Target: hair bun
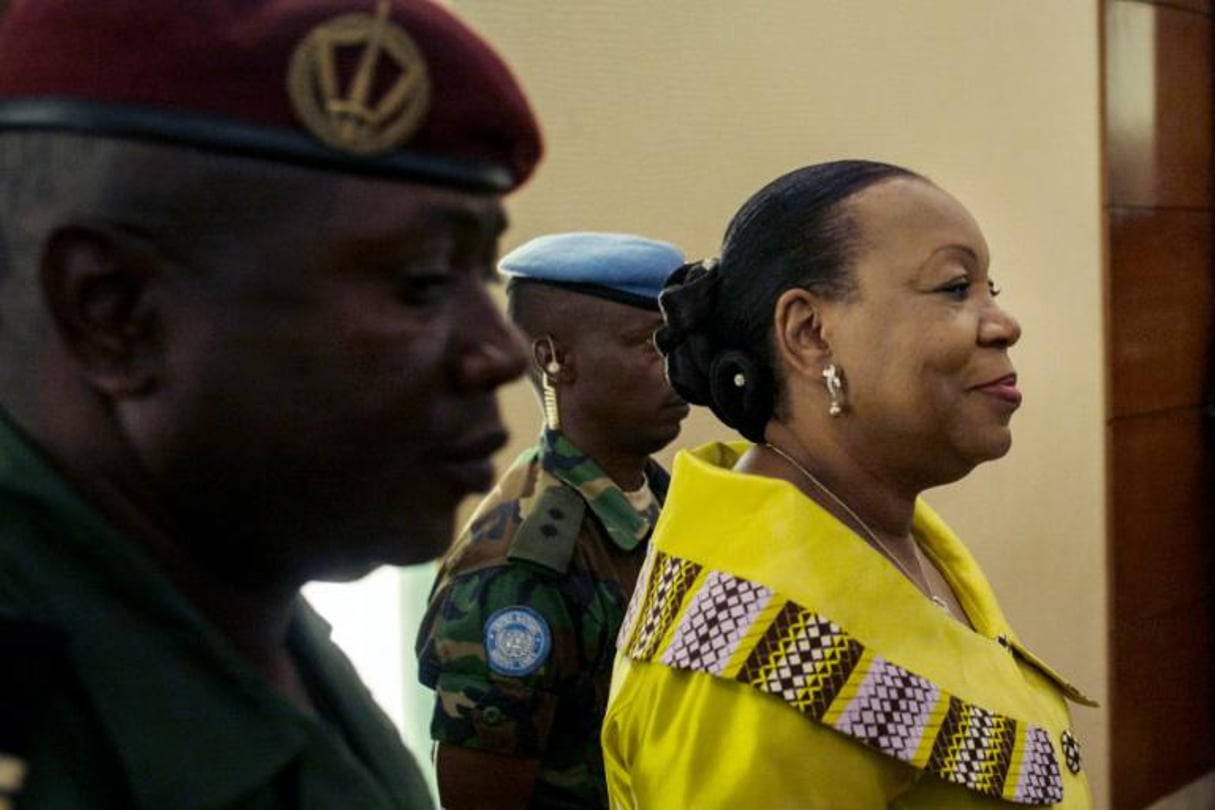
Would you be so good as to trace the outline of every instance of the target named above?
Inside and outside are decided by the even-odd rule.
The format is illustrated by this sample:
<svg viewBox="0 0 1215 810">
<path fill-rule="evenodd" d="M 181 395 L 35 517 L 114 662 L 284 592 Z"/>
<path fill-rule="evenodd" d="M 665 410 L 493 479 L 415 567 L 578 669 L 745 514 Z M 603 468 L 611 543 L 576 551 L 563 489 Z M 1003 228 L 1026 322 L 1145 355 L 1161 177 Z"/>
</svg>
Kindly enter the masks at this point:
<svg viewBox="0 0 1215 810">
<path fill-rule="evenodd" d="M 720 353 L 711 363 L 708 378 L 711 408 L 721 421 L 737 430 L 748 440 L 758 443 L 764 441 L 764 432 L 773 410 L 773 386 L 764 367 L 748 353 L 740 350 L 728 350 Z"/>
<path fill-rule="evenodd" d="M 685 263 L 672 273 L 658 299 L 665 323 L 655 333 L 655 345 L 666 360 L 668 379 L 678 394 L 692 404 L 705 405 L 710 403 L 709 367 L 716 350 L 710 335 L 720 279 L 716 269 L 716 260 Z"/>
<path fill-rule="evenodd" d="M 658 298 L 659 307 L 663 314 L 665 323 L 656 338 L 660 351 L 666 354 L 665 345 L 674 347 L 690 333 L 702 329 L 706 322 L 711 320 L 715 310 L 720 277 L 717 271 L 718 261 L 716 258 L 683 264 L 670 274 Z"/>
<path fill-rule="evenodd" d="M 715 330 L 719 317 L 718 301 L 721 278 L 718 268 L 718 259 L 713 259 L 681 265 L 669 278 L 658 300 L 665 322 L 655 335 L 655 343 L 666 360 L 667 377 L 675 391 L 691 404 L 708 405 L 721 421 L 740 432 L 751 441 L 762 441 L 763 433 L 772 411 L 772 385 L 764 368 L 750 353 L 736 349 L 724 349 L 715 337 Z"/>
</svg>

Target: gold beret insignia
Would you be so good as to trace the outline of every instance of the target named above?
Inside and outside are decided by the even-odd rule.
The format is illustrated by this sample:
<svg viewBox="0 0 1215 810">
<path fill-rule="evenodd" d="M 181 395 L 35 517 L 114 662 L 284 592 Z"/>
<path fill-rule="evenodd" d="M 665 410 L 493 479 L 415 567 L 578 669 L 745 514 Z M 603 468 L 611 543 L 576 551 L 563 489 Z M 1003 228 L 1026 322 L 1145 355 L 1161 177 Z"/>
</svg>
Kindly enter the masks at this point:
<svg viewBox="0 0 1215 810">
<path fill-rule="evenodd" d="M 426 62 L 408 33 L 389 19 L 387 0 L 380 0 L 375 14 L 350 13 L 337 16 L 315 27 L 297 46 L 288 65 L 287 90 L 296 114 L 307 128 L 323 142 L 339 150 L 359 155 L 382 154 L 402 145 L 422 124 L 430 102 L 430 82 Z"/>
</svg>

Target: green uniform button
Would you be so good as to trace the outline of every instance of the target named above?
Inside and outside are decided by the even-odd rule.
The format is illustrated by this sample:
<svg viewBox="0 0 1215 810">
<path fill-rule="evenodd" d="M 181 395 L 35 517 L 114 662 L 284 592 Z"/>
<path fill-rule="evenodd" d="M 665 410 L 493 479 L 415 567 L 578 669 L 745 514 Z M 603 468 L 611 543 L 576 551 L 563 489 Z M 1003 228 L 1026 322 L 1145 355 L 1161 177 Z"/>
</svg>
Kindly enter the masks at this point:
<svg viewBox="0 0 1215 810">
<path fill-rule="evenodd" d="M 496 706 L 489 706 L 482 711 L 482 721 L 488 725 L 496 725 L 502 721 L 502 712 L 500 708 Z"/>
</svg>

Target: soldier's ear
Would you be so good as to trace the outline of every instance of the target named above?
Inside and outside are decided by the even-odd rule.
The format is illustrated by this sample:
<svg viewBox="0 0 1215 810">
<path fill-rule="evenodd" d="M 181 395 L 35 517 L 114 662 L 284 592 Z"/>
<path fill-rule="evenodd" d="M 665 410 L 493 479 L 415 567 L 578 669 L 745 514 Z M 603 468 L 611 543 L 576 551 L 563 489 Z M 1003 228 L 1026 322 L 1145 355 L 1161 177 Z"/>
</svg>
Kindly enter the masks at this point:
<svg viewBox="0 0 1215 810">
<path fill-rule="evenodd" d="M 533 340 L 531 346 L 533 360 L 535 367 L 553 382 L 572 382 L 573 364 L 572 354 L 562 349 L 551 335 L 545 335 Z"/>
<path fill-rule="evenodd" d="M 164 358 L 162 316 L 157 301 L 157 292 L 163 269 L 156 255 L 133 238 L 107 226 L 77 224 L 56 229 L 47 240 L 40 269 L 40 283 L 59 339 L 76 361 L 90 384 L 108 398 L 115 399 L 142 395 L 153 389 L 161 377 Z"/>
</svg>

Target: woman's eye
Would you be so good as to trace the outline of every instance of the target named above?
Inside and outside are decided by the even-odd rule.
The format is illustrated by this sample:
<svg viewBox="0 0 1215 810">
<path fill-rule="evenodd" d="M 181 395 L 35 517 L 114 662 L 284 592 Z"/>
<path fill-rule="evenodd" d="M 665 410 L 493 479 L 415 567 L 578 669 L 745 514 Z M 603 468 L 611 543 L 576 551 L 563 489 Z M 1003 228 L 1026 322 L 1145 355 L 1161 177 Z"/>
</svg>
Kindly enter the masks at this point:
<svg viewBox="0 0 1215 810">
<path fill-rule="evenodd" d="M 964 301 L 969 295 L 973 285 L 970 279 L 966 278 L 960 278 L 947 284 L 939 289 L 940 292 L 959 301 Z M 988 291 L 992 298 L 996 297 L 1000 294 L 1001 290 L 990 278 L 986 283 Z"/>
<path fill-rule="evenodd" d="M 971 286 L 970 280 L 963 278 L 952 282 L 940 288 L 939 291 L 957 300 L 962 301 L 968 297 Z"/>
</svg>

